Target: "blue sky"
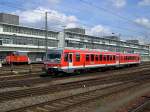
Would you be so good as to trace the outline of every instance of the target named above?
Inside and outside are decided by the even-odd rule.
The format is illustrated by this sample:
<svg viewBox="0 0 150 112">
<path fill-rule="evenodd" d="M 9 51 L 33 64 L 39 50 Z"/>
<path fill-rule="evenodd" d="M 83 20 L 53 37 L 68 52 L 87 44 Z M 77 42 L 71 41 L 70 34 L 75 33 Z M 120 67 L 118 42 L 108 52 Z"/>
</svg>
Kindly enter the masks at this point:
<svg viewBox="0 0 150 112">
<path fill-rule="evenodd" d="M 49 28 L 52 29 L 59 30 L 65 27 L 67 28 L 74 27 L 82 27 L 86 29 L 88 34 L 100 36 L 103 35 L 112 35 L 110 34 L 114 33 L 117 35 L 121 34 L 122 35 L 122 39 L 135 39 L 137 38 L 141 40 L 149 41 L 150 29 L 150 0 L 6 0 L 1 0 L 0 3 L 0 11 L 3 12 L 17 14 L 20 16 L 20 23 L 27 26 L 38 27 L 43 28 L 44 26 L 44 12 L 47 11 L 49 12 L 48 17 Z"/>
</svg>

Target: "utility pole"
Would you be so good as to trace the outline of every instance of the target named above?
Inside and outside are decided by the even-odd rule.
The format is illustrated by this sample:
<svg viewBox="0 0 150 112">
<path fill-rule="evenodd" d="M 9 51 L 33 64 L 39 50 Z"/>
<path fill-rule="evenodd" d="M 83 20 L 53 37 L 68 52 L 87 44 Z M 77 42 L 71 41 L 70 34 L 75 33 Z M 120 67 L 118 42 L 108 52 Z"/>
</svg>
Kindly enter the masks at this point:
<svg viewBox="0 0 150 112">
<path fill-rule="evenodd" d="M 47 16 L 48 12 L 45 12 L 45 57 L 47 61 L 47 57 L 48 47 L 48 27 Z"/>
</svg>

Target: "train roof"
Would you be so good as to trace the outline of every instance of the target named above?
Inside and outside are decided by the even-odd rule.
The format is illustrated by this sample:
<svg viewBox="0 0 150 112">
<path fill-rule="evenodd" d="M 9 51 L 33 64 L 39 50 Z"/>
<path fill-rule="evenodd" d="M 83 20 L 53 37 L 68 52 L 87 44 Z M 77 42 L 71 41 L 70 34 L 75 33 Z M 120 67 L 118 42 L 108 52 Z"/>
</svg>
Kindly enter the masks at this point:
<svg viewBox="0 0 150 112">
<path fill-rule="evenodd" d="M 60 51 L 69 52 L 73 52 L 86 53 L 84 52 L 89 53 L 94 53 L 101 52 L 103 54 L 113 54 L 111 55 L 115 54 L 120 55 L 133 56 L 139 56 L 139 54 L 127 53 L 114 52 L 108 51 L 102 51 L 98 49 L 85 49 L 87 48 L 83 49 L 82 47 L 82 49 L 68 48 L 63 48 L 65 49 L 59 48 L 53 48 L 55 49 L 50 49 L 53 50 Z"/>
</svg>

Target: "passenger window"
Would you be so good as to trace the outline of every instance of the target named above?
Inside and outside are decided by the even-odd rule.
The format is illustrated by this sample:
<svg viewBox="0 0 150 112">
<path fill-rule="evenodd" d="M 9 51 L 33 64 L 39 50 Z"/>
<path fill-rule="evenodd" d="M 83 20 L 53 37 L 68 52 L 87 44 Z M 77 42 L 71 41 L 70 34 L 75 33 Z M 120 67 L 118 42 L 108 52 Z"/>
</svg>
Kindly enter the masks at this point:
<svg viewBox="0 0 150 112">
<path fill-rule="evenodd" d="M 104 61 L 106 61 L 106 55 L 104 55 Z"/>
<path fill-rule="evenodd" d="M 96 55 L 95 60 L 98 61 L 98 55 Z"/>
<path fill-rule="evenodd" d="M 87 53 L 86 57 L 86 61 L 89 61 L 89 55 Z"/>
<path fill-rule="evenodd" d="M 80 54 L 76 54 L 76 61 L 79 62 L 80 62 Z"/>
<path fill-rule="evenodd" d="M 99 60 L 102 61 L 102 55 L 99 55 Z"/>
<path fill-rule="evenodd" d="M 113 59 L 114 60 L 116 60 L 116 56 L 114 54 Z"/>
<path fill-rule="evenodd" d="M 91 54 L 91 61 L 94 61 L 94 56 L 95 55 Z"/>
<path fill-rule="evenodd" d="M 126 56 L 124 56 L 124 60 L 126 60 Z"/>
<path fill-rule="evenodd" d="M 66 52 L 64 56 L 64 61 L 67 62 L 68 62 L 68 54 Z"/>
<path fill-rule="evenodd" d="M 110 59 L 110 56 L 108 54 L 107 56 L 107 61 L 111 60 Z"/>
<path fill-rule="evenodd" d="M 112 54 L 110 57 L 110 61 L 112 61 Z"/>
</svg>

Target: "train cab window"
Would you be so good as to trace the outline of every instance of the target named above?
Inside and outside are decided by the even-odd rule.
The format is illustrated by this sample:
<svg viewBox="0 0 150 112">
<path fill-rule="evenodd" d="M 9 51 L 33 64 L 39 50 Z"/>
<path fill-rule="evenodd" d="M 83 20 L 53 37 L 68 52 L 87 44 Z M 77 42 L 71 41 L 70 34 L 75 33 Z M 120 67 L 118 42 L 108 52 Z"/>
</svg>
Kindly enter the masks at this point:
<svg viewBox="0 0 150 112">
<path fill-rule="evenodd" d="M 94 61 L 94 54 L 91 54 L 91 61 Z"/>
<path fill-rule="evenodd" d="M 88 54 L 86 54 L 86 61 L 89 61 L 90 59 Z"/>
<path fill-rule="evenodd" d="M 80 62 L 80 54 L 76 54 L 76 61 L 79 62 Z"/>
<path fill-rule="evenodd" d="M 99 55 L 99 60 L 102 61 L 102 55 Z"/>
<path fill-rule="evenodd" d="M 66 52 L 64 56 L 64 61 L 67 62 L 68 62 L 68 54 Z"/>
<path fill-rule="evenodd" d="M 96 55 L 95 58 L 96 61 L 98 61 L 98 55 Z"/>
</svg>

